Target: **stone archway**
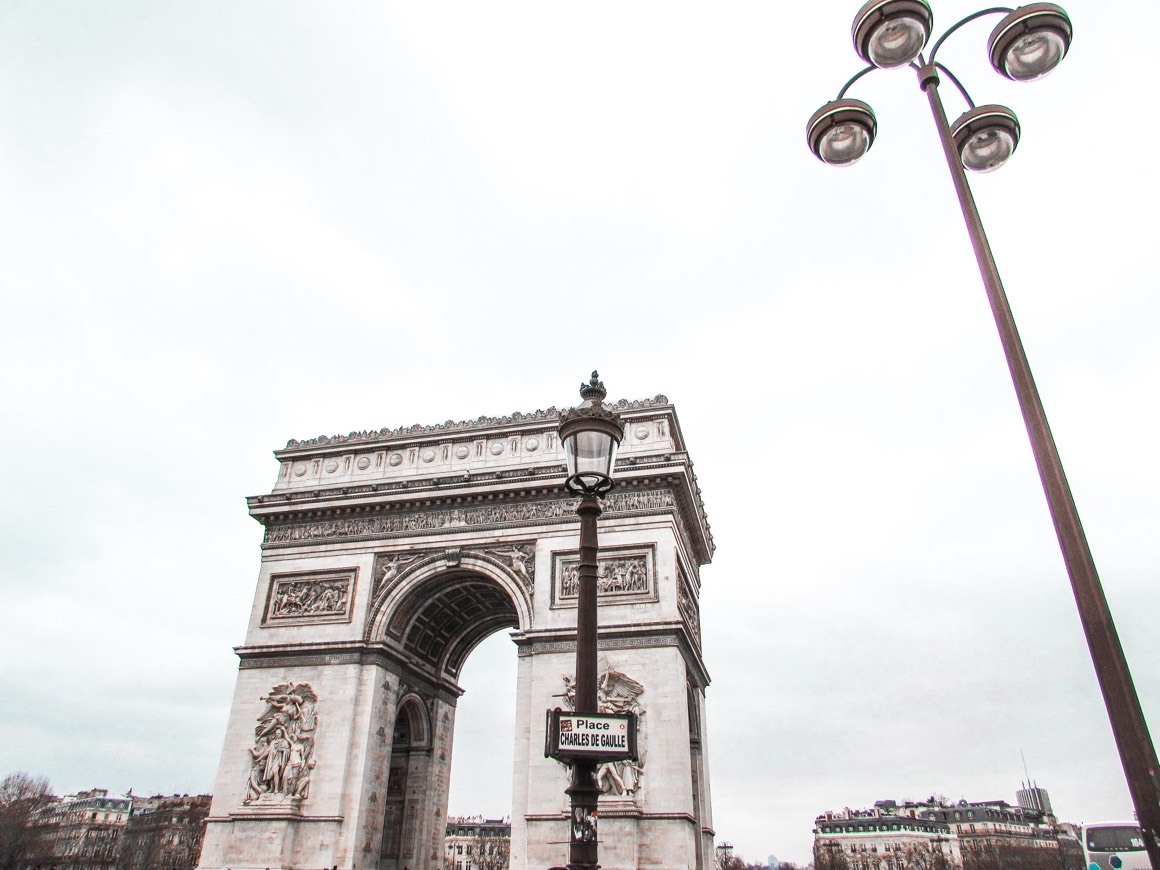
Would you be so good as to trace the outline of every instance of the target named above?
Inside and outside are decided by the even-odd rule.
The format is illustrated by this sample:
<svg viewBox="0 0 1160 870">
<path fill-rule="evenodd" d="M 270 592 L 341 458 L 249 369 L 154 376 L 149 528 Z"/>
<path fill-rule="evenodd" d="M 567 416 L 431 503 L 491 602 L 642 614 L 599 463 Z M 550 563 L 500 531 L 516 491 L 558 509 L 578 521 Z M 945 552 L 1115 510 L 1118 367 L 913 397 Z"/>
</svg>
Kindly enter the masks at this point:
<svg viewBox="0 0 1160 870">
<path fill-rule="evenodd" d="M 485 638 L 504 628 L 527 629 L 532 626 L 531 578 L 526 567 L 519 574 L 497 554 L 504 553 L 521 565 L 533 557 L 534 543 L 521 542 L 506 545 L 427 550 L 397 550 L 376 554 L 372 572 L 377 578 L 365 640 L 396 648 L 434 679 L 457 679 L 469 652 Z"/>
<path fill-rule="evenodd" d="M 379 866 L 392 869 L 404 866 L 400 861 L 404 857 L 413 858 L 419 809 L 415 796 L 426 792 L 430 770 L 431 746 L 431 731 L 426 707 L 416 695 L 410 694 L 400 702 L 391 736 L 391 756 L 383 805 L 383 828 Z"/>
<path fill-rule="evenodd" d="M 486 637 L 505 628 L 518 629 L 528 604 L 515 577 L 487 561 L 484 553 L 459 553 L 460 565 L 447 569 L 443 555 L 432 558 L 421 552 L 405 554 L 412 561 L 380 599 L 379 613 L 370 622 L 370 638 L 399 652 L 403 662 L 391 742 L 389 768 L 382 812 L 383 828 L 378 867 L 382 870 L 402 870 L 427 865 L 442 852 L 443 831 L 439 821 L 446 818 L 452 748 L 454 707 L 427 688 L 445 679 L 457 680 L 467 655 Z M 400 557 L 396 552 L 378 556 L 376 564 L 389 565 Z M 389 719 L 390 702 L 384 706 L 384 717 Z"/>
<path fill-rule="evenodd" d="M 282 464 L 274 492 L 248 499 L 251 514 L 265 526 L 261 566 L 222 755 L 200 866 L 204 870 L 337 866 L 345 870 L 441 870 L 459 675 L 467 656 L 487 635 L 509 629 L 518 653 L 516 722 L 513 746 L 511 867 L 520 870 L 563 863 L 567 837 L 566 771 L 543 755 L 545 710 L 560 705 L 574 660 L 577 529 L 574 499 L 563 490 L 564 460 L 555 432 L 558 412 L 551 409 L 532 414 L 290 442 L 277 456 Z M 600 799 L 605 869 L 706 867 L 714 852 L 704 740 L 704 702 L 708 676 L 701 657 L 699 621 L 700 566 L 709 561 L 714 546 L 674 410 L 664 397 L 614 405 L 628 423 L 617 466 L 618 487 L 605 500 L 601 523 L 600 654 L 647 711 L 649 756 L 628 786 Z"/>
</svg>

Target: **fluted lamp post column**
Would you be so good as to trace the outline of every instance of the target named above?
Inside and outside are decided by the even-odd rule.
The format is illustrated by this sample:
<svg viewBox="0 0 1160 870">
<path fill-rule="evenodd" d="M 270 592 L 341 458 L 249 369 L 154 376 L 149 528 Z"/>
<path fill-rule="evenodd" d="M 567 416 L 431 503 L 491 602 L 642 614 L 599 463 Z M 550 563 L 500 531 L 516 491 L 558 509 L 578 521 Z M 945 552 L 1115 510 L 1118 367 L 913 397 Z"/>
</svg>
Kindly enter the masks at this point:
<svg viewBox="0 0 1160 870">
<path fill-rule="evenodd" d="M 1012 110 L 998 105 L 976 106 L 961 83 L 936 57 L 944 40 L 970 22 L 987 16 L 1002 16 L 988 38 L 987 51 L 992 68 L 1009 80 L 1027 82 L 1046 76 L 1066 57 L 1074 31 L 1066 11 L 1052 3 L 1032 3 L 1018 8 L 991 7 L 964 17 L 943 33 L 926 57 L 924 53 L 933 28 L 933 12 L 926 0 L 869 0 L 857 13 L 852 30 L 855 52 L 869 65 L 850 79 L 834 99 L 816 112 L 807 125 L 807 141 L 815 156 L 832 166 L 852 165 L 871 148 L 877 129 L 876 117 L 868 104 L 844 95 L 863 76 L 878 69 L 909 67 L 916 71 L 921 90 L 926 94 L 998 331 L 1058 539 L 1132 799 L 1153 870 L 1160 870 L 1160 777 L 1155 750 L 1034 379 L 964 170 L 987 173 L 1001 166 L 1016 150 L 1021 128 Z M 962 96 L 969 109 L 949 125 L 938 89 L 944 75 Z"/>
<path fill-rule="evenodd" d="M 565 453 L 568 475 L 565 485 L 569 491 L 581 497 L 577 510 L 580 522 L 575 680 L 575 713 L 598 713 L 597 676 L 597 607 L 598 543 L 597 520 L 602 512 L 598 498 L 613 488 L 612 474 L 616 451 L 623 438 L 624 425 L 619 416 L 602 404 L 607 392 L 594 370 L 590 382 L 581 386 L 580 393 L 584 402 L 560 415 L 559 434 Z M 598 761 L 577 757 L 572 762 L 571 784 L 566 791 L 571 801 L 569 870 L 594 870 L 598 869 L 597 805 L 601 790 L 595 780 Z"/>
</svg>

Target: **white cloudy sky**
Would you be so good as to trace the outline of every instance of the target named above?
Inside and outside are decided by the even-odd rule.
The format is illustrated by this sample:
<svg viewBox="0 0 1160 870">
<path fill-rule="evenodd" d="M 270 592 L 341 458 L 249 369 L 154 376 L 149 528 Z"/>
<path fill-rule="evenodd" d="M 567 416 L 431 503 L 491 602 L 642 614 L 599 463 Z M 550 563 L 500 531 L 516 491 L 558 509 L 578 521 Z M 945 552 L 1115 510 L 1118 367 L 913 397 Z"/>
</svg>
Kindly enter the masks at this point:
<svg viewBox="0 0 1160 870">
<path fill-rule="evenodd" d="M 1130 804 L 1007 372 L 926 105 L 910 71 L 874 74 L 853 90 L 879 112 L 880 140 L 857 168 L 829 170 L 805 149 L 804 122 L 859 66 L 848 42 L 855 3 L 189 3 L 9 1 L 0 8 L 0 362 L 3 381 L 0 484 L 0 769 L 46 773 L 57 788 L 196 792 L 211 788 L 259 558 L 260 533 L 242 498 L 271 489 L 277 466 L 269 452 L 293 438 L 572 404 L 579 379 L 598 366 L 614 398 L 666 394 L 676 403 L 705 494 L 719 554 L 703 572 L 713 799 L 718 835 L 749 857 L 807 858 L 815 813 L 890 797 L 1014 798 L 1023 762 L 1069 820 L 1129 816 Z M 1021 116 L 1025 138 L 1010 165 L 974 185 L 1147 714 L 1160 710 L 1160 577 L 1156 235 L 1156 113 L 1143 112 L 1155 67 L 1136 35 L 1160 28 L 1155 3 L 1070 0 L 1078 37 L 1068 62 L 1044 82 L 1017 87 L 992 74 L 983 59 L 989 22 L 969 26 L 941 52 L 979 101 L 1007 103 Z M 508 813 L 508 759 L 473 750 L 472 736 L 511 719 L 515 653 L 501 634 L 479 649 L 464 677 L 452 812 Z M 935 5 L 942 26 L 977 7 L 948 0 Z M 951 117 L 964 106 L 945 86 Z"/>
</svg>

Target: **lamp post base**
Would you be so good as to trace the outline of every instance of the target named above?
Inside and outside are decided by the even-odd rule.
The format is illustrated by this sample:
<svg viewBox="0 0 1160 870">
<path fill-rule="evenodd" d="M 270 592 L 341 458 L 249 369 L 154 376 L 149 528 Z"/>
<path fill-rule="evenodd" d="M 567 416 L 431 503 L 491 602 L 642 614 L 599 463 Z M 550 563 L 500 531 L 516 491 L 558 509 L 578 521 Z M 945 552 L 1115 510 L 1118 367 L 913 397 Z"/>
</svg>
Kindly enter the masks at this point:
<svg viewBox="0 0 1160 870">
<path fill-rule="evenodd" d="M 595 783 L 596 763 L 578 760 L 573 763 L 572 783 L 566 791 L 571 799 L 569 870 L 599 870 L 598 857 L 598 830 L 597 807 L 601 790 Z"/>
</svg>

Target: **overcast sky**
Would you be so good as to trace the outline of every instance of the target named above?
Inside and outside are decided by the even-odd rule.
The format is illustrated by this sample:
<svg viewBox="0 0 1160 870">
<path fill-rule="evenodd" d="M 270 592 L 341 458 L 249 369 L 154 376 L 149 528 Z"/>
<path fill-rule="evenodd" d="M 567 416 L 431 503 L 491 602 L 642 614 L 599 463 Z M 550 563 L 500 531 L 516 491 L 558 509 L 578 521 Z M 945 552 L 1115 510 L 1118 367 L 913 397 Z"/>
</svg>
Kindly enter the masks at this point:
<svg viewBox="0 0 1160 870">
<path fill-rule="evenodd" d="M 7 2 L 0 9 L 0 450 L 0 768 L 48 775 L 59 793 L 99 785 L 117 792 L 201 792 L 211 789 L 260 558 L 261 527 L 247 516 L 244 497 L 271 490 L 286 439 L 572 405 L 586 373 L 598 367 L 613 399 L 666 394 L 675 403 L 704 492 L 718 555 L 702 572 L 712 799 L 718 837 L 749 858 L 808 858 L 816 813 L 910 796 L 1014 800 L 1024 764 L 1068 821 L 1131 817 L 1130 802 L 1009 377 L 925 100 L 909 70 L 873 74 L 851 91 L 878 111 L 879 141 L 858 166 L 838 171 L 817 163 L 804 144 L 805 122 L 860 66 L 848 39 L 857 2 L 589 3 Z M 1077 35 L 1067 63 L 1041 83 L 1014 86 L 991 72 L 984 58 L 990 20 L 968 26 L 939 52 L 980 103 L 1006 103 L 1020 116 L 1024 138 L 1009 166 L 972 182 L 1147 715 L 1160 711 L 1160 488 L 1156 249 L 1158 115 L 1140 109 L 1156 71 L 1144 37 L 1160 28 L 1156 3 L 1068 0 Z M 509 813 L 511 763 L 472 735 L 511 726 L 515 649 L 501 632 L 468 660 L 456 742 L 452 813 Z M 947 0 L 935 4 L 937 31 L 978 6 Z M 948 83 L 942 93 L 952 119 L 965 107 Z"/>
</svg>

